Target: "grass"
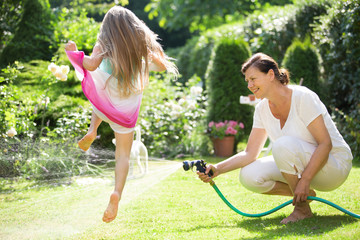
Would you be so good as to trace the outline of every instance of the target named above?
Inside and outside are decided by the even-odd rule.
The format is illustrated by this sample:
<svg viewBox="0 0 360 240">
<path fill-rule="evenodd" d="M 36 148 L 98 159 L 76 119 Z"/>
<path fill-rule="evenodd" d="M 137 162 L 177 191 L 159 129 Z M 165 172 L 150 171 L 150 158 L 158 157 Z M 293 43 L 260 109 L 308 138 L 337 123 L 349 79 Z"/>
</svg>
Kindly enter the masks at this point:
<svg viewBox="0 0 360 240">
<path fill-rule="evenodd" d="M 0 239 L 188 239 L 349 239 L 360 239 L 360 220 L 351 217 L 327 205 L 317 202 L 311 203 L 315 217 L 293 224 L 281 225 L 280 221 L 292 212 L 292 207 L 288 206 L 270 215 L 260 218 L 248 218 L 238 215 L 227 207 L 217 195 L 210 185 L 202 183 L 197 177 L 195 173 L 182 171 L 180 162 L 151 162 L 150 171 L 145 177 L 128 181 L 120 207 L 118 217 L 112 223 L 106 224 L 101 221 L 102 213 L 106 206 L 113 184 L 110 176 L 69 179 L 59 183 L 42 183 L 38 186 L 24 182 L 12 183 L 12 189 L 4 181 L 1 188 L 3 192 L 0 196 Z M 241 211 L 252 213 L 264 212 L 288 200 L 288 197 L 268 196 L 252 193 L 242 187 L 238 180 L 238 170 L 215 178 L 217 186 L 231 203 Z M 330 192 L 318 192 L 318 197 L 327 199 L 355 213 L 360 214 L 360 196 L 358 182 L 360 175 L 360 163 L 353 168 L 347 181 L 337 190 Z M 207 162 L 216 162 L 222 159 L 206 158 Z"/>
</svg>

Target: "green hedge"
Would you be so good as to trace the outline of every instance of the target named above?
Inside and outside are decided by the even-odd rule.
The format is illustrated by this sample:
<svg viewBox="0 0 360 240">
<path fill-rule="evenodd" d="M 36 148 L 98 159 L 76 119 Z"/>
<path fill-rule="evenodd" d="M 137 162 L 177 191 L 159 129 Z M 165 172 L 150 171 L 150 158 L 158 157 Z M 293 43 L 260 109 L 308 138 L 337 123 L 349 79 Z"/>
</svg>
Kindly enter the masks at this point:
<svg viewBox="0 0 360 240">
<path fill-rule="evenodd" d="M 321 68 L 321 58 L 316 48 L 311 44 L 310 39 L 305 40 L 307 41 L 302 42 L 296 39 L 287 50 L 283 61 L 282 66 L 289 70 L 291 79 L 294 83 L 299 84 L 302 78 L 303 82 L 302 85 L 307 87 L 315 92 L 319 95 L 322 100 L 323 93 L 322 95 L 322 89 L 323 84 L 320 80 Z"/>
<path fill-rule="evenodd" d="M 239 98 L 242 95 L 247 95 L 251 92 L 247 88 L 247 84 L 244 80 L 244 77 L 241 72 L 241 66 L 251 55 L 250 49 L 248 45 L 245 41 L 239 39 L 235 40 L 235 39 L 224 38 L 216 47 L 212 55 L 211 62 L 208 70 L 206 83 L 208 92 L 207 122 L 213 121 L 217 122 L 221 121 L 232 120 L 244 123 L 245 129 L 250 130 L 252 125 L 252 117 L 253 107 L 246 105 L 240 105 Z"/>
</svg>

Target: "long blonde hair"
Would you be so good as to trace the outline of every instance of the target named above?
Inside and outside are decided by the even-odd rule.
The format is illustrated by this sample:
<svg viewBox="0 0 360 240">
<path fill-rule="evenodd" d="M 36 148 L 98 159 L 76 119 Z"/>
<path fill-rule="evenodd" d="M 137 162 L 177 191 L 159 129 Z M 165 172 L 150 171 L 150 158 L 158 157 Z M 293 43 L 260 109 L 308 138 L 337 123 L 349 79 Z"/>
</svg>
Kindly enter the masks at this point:
<svg viewBox="0 0 360 240">
<path fill-rule="evenodd" d="M 103 58 L 109 59 L 112 67 L 112 76 L 118 79 L 118 86 L 123 96 L 128 96 L 132 93 L 142 92 L 148 83 L 149 67 L 149 55 L 150 51 L 156 54 L 167 69 L 167 71 L 177 74 L 177 67 L 169 60 L 171 60 L 164 52 L 161 46 L 157 41 L 158 39 L 157 35 L 148 28 L 144 22 L 137 18 L 135 14 L 129 10 L 123 7 L 115 6 L 108 11 L 105 16 L 101 26 L 98 38 L 98 42 L 102 50 Z M 145 65 L 142 64 L 145 60 Z"/>
</svg>

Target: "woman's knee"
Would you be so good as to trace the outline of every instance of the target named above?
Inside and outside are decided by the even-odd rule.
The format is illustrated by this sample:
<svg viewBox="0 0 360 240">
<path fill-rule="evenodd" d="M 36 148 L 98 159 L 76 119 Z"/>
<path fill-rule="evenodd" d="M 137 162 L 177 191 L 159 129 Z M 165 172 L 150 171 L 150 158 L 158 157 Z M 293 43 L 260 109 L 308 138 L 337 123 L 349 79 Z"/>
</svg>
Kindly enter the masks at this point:
<svg viewBox="0 0 360 240">
<path fill-rule="evenodd" d="M 239 177 L 240 183 L 247 189 L 253 192 L 259 193 L 263 193 L 267 192 L 271 190 L 275 182 L 276 181 L 272 181 L 266 180 L 266 177 L 261 174 L 262 173 L 258 174 L 258 171 L 251 166 L 251 164 L 241 169 Z"/>
</svg>

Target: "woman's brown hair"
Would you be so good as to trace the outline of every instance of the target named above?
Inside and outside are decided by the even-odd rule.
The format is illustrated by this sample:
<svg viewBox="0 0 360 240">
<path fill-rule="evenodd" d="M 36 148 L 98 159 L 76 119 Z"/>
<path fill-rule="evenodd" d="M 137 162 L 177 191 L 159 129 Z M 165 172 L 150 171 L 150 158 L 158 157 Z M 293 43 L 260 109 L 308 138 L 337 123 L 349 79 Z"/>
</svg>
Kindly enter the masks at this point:
<svg viewBox="0 0 360 240">
<path fill-rule="evenodd" d="M 277 63 L 274 59 L 267 55 L 262 53 L 257 53 L 254 55 L 245 62 L 242 66 L 241 72 L 245 75 L 245 72 L 251 67 L 255 67 L 264 73 L 268 73 L 269 70 L 272 69 L 275 75 L 275 77 L 281 84 L 286 85 L 288 84 L 290 80 L 289 77 L 289 73 L 286 69 L 282 68 L 280 70 Z"/>
</svg>

